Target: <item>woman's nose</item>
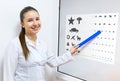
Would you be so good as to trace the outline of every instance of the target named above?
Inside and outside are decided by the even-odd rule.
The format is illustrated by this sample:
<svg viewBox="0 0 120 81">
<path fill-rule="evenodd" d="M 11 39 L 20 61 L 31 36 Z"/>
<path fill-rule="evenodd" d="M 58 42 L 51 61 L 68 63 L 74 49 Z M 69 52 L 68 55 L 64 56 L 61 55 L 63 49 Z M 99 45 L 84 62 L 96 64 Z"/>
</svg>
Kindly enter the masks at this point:
<svg viewBox="0 0 120 81">
<path fill-rule="evenodd" d="M 37 21 L 33 21 L 33 25 L 37 25 Z"/>
</svg>

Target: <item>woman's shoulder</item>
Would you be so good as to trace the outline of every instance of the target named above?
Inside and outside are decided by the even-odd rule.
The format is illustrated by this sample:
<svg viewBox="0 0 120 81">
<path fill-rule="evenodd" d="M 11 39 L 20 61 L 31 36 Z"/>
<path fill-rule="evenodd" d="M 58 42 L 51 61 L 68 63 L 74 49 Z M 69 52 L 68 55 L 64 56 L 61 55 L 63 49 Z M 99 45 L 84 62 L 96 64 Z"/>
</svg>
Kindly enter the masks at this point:
<svg viewBox="0 0 120 81">
<path fill-rule="evenodd" d="M 19 39 L 18 35 L 17 37 L 15 37 L 11 40 L 8 42 L 9 47 L 11 45 L 16 47 L 16 46 L 20 45 Z"/>
<path fill-rule="evenodd" d="M 11 50 L 18 51 L 20 48 L 19 37 L 14 37 L 14 38 L 10 40 L 7 44 L 5 48 L 7 50 Z"/>
<path fill-rule="evenodd" d="M 10 41 L 10 42 L 14 44 L 18 43 L 17 44 L 20 42 L 19 41 L 19 37 L 18 36 L 14 38 Z"/>
</svg>

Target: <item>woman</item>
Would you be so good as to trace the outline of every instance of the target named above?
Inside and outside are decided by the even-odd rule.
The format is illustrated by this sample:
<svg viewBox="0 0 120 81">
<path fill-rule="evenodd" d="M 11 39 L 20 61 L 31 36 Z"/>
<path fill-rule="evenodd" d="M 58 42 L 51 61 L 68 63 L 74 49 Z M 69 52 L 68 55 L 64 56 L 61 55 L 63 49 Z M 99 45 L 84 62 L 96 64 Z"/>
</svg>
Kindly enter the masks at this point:
<svg viewBox="0 0 120 81">
<path fill-rule="evenodd" d="M 27 6 L 21 11 L 20 16 L 21 23 L 22 29 L 20 33 L 20 35 L 10 42 L 10 43 L 7 47 L 6 51 L 5 52 L 3 76 L 3 81 L 45 81 L 45 76 L 44 72 L 45 64 L 47 64 L 52 67 L 55 67 L 66 63 L 72 60 L 74 54 L 78 51 L 76 46 L 71 47 L 70 51 L 62 55 L 63 56 L 55 57 L 53 54 L 49 49 L 45 43 L 37 37 L 37 33 L 38 33 L 41 27 L 41 24 L 39 15 L 38 11 L 34 8 L 30 6 Z"/>
</svg>

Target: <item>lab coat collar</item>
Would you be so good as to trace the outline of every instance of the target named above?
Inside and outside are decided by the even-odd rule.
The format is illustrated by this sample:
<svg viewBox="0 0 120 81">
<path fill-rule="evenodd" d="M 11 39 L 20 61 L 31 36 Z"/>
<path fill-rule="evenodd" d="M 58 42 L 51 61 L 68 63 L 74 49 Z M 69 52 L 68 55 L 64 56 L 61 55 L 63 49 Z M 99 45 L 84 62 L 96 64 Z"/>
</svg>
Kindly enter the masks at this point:
<svg viewBox="0 0 120 81">
<path fill-rule="evenodd" d="M 31 46 L 34 46 L 31 41 L 32 40 L 28 39 L 28 38 L 25 34 L 25 38 L 26 44 L 27 44 Z M 36 42 L 36 47 L 40 42 L 38 38 L 38 36 L 37 35 Z"/>
</svg>

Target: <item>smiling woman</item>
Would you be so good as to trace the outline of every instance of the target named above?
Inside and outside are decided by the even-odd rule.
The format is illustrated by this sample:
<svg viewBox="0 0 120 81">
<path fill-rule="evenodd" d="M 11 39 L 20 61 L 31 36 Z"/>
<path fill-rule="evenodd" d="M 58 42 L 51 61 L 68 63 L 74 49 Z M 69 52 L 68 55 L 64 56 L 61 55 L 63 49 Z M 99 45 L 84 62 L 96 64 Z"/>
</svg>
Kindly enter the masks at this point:
<svg viewBox="0 0 120 81">
<path fill-rule="evenodd" d="M 41 27 L 41 24 L 39 15 L 38 11 L 34 8 L 30 6 L 26 6 L 28 7 L 23 8 L 20 14 L 20 17 L 22 29 L 19 36 L 18 36 L 10 42 L 6 49 L 5 54 L 4 60 L 3 81 L 45 81 L 45 64 L 47 64 L 52 67 L 56 67 L 61 65 L 67 63 L 73 59 L 73 55 L 75 55 L 76 54 L 78 50 L 76 49 L 79 47 L 75 46 L 71 47 L 71 48 L 69 51 L 62 55 L 58 57 L 55 57 L 55 56 L 50 50 L 46 44 L 45 42 L 38 38 L 37 34 L 39 31 Z"/>
<path fill-rule="evenodd" d="M 3 60 L 4 54 L 7 55 L 4 52 L 9 50 L 5 50 L 6 46 L 7 44 L 8 46 L 9 41 L 15 37 L 19 35 L 20 32 L 22 27 L 20 27 L 19 13 L 22 8 L 28 5 L 32 6 L 38 10 L 39 12 L 40 10 L 40 19 L 42 23 L 42 32 L 40 28 L 40 32 L 37 34 L 39 38 L 47 42 L 49 47 L 50 47 L 50 49 L 56 53 L 57 49 L 57 32 L 56 30 L 58 29 L 57 25 L 58 21 L 57 16 L 58 18 L 58 0 L 53 0 L 55 1 L 51 0 L 13 0 L 14 3 L 10 2 L 12 1 L 5 0 L 1 2 L 0 3 L 0 19 L 1 25 L 0 23 L 1 28 L 0 33 L 0 37 L 2 37 L 0 41 L 0 81 L 3 81 L 3 73 L 2 75 L 3 71 Z M 47 79 L 53 79 L 54 75 L 52 75 L 53 71 L 51 70 L 55 70 L 55 68 L 53 69 L 48 68 L 50 67 L 46 67 L 46 71 Z M 51 74 L 50 76 L 47 74 Z M 8 10 L 9 9 L 11 10 Z"/>
</svg>

